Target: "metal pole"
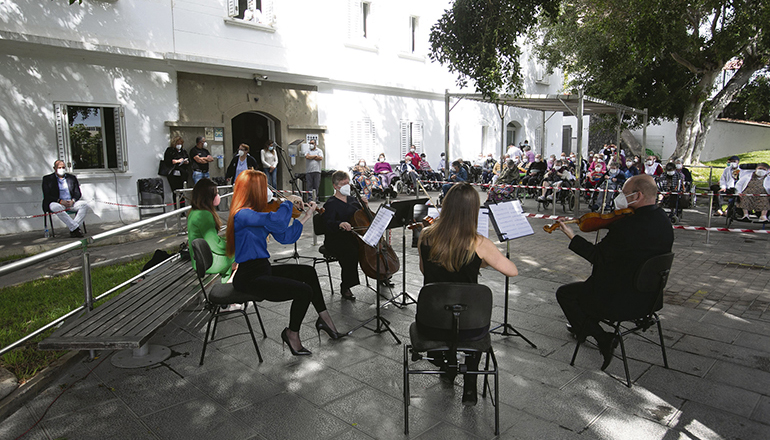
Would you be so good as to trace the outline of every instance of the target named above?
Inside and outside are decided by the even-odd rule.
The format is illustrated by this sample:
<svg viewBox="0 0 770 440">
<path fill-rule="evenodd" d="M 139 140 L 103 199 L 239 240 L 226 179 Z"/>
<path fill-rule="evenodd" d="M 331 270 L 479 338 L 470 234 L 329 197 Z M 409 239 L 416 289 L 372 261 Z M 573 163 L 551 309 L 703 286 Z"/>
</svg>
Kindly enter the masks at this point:
<svg viewBox="0 0 770 440">
<path fill-rule="evenodd" d="M 713 208 L 714 192 L 710 190 L 709 200 L 708 215 L 707 228 L 710 228 L 705 232 L 707 232 L 706 239 L 706 244 L 709 244 L 711 223 L 713 212 Z"/>
<path fill-rule="evenodd" d="M 313 228 L 313 246 L 316 246 L 317 244 L 317 234 L 316 236 L 314 225 Z M 318 200 L 317 198 L 316 189 L 312 189 L 312 194 L 311 192 L 312 198 L 312 200 Z"/>
<path fill-rule="evenodd" d="M 90 255 L 87 246 L 87 244 L 84 240 L 83 245 L 83 255 L 82 270 L 84 287 L 85 301 L 85 306 L 88 314 L 93 310 L 93 297 L 91 276 L 90 269 Z M 95 350 L 89 350 L 90 359 L 95 359 Z"/>
<path fill-rule="evenodd" d="M 576 178 L 578 185 L 580 184 L 582 175 L 583 145 L 583 127 L 584 99 L 583 89 L 579 89 L 578 92 L 578 104 L 576 118 L 577 116 L 577 159 L 578 163 L 576 165 Z M 580 198 L 578 197 L 575 204 L 576 210 L 577 212 L 579 210 L 580 202 Z"/>
<path fill-rule="evenodd" d="M 445 160 L 444 179 L 448 181 L 450 166 L 449 168 L 450 160 L 449 152 L 450 134 L 450 98 L 448 89 L 445 89 L 445 155 Z"/>
<path fill-rule="evenodd" d="M 647 137 L 648 115 L 648 108 L 644 108 L 643 119 L 642 146 L 643 150 L 640 155 L 640 157 L 644 157 L 646 153 L 647 145 Z"/>
</svg>

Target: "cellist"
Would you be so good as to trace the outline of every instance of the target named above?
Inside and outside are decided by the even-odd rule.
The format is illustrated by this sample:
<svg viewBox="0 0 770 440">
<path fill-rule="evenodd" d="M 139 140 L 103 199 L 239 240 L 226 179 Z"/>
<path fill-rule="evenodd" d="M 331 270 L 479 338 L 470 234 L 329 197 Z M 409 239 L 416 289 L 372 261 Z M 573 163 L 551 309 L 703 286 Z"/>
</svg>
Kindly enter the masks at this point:
<svg viewBox="0 0 770 440">
<path fill-rule="evenodd" d="M 559 227 L 570 240 L 569 249 L 589 261 L 593 266 L 591 275 L 586 281 L 563 285 L 556 290 L 556 297 L 569 323 L 568 329 L 576 338 L 584 340 L 589 335 L 596 340 L 603 359 L 602 370 L 606 369 L 613 357 L 613 333 L 604 331 L 599 322 L 603 318 L 649 310 L 652 298 L 636 290 L 633 281 L 636 273 L 643 263 L 651 257 L 671 252 L 674 236 L 671 224 L 665 212 L 656 204 L 657 186 L 651 175 L 638 175 L 627 180 L 622 190 L 615 199 L 615 207 L 619 210 L 631 207 L 635 214 L 626 216 L 609 225 L 607 234 L 597 245 L 574 233 L 571 227 L 559 221 Z"/>
<path fill-rule="evenodd" d="M 328 253 L 338 259 L 341 267 L 341 283 L 340 290 L 343 299 L 354 301 L 355 297 L 351 291 L 352 287 L 360 284 L 358 269 L 359 259 L 357 239 L 353 236 L 351 221 L 354 214 L 363 207 L 352 197 L 349 175 L 343 171 L 336 171 L 332 176 L 332 185 L 335 191 L 334 196 L 327 200 L 324 206 L 325 233 L 324 246 Z M 361 199 L 367 204 L 365 197 Z"/>
</svg>

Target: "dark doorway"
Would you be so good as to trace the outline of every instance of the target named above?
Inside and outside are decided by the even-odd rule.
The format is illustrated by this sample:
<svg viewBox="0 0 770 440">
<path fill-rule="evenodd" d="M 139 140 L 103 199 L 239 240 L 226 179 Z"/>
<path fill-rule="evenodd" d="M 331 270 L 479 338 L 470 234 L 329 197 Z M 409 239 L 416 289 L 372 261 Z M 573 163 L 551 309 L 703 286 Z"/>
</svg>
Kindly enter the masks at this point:
<svg viewBox="0 0 770 440">
<path fill-rule="evenodd" d="M 233 155 L 237 154 L 238 146 L 242 143 L 247 144 L 250 148 L 250 155 L 255 158 L 261 167 L 261 159 L 260 152 L 265 146 L 266 142 L 270 139 L 280 143 L 280 140 L 272 138 L 272 133 L 275 133 L 274 123 L 267 116 L 254 112 L 247 112 L 234 117 L 231 122 L 232 134 L 232 143 L 231 150 Z M 282 183 L 283 165 L 279 155 L 278 177 L 278 181 Z M 279 187 L 283 186 L 279 183 Z"/>
<path fill-rule="evenodd" d="M 571 153 L 572 135 L 572 126 L 563 126 L 562 141 L 562 152 L 568 155 Z"/>
</svg>

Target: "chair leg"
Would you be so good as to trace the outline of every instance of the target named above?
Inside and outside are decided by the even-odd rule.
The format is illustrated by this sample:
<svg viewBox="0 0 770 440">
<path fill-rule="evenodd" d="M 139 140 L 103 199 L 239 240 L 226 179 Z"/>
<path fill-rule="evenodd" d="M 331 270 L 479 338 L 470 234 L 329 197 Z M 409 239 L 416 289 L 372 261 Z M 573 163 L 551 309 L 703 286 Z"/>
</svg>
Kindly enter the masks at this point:
<svg viewBox="0 0 770 440">
<path fill-rule="evenodd" d="M 657 325 L 662 353 L 664 364 L 664 366 L 667 370 L 669 367 L 667 360 L 666 350 L 664 341 L 663 336 L 662 328 L 659 317 L 655 312 L 653 315 L 655 318 Z"/>
<path fill-rule="evenodd" d="M 484 381 L 482 389 L 482 398 L 485 398 L 487 389 L 489 387 L 488 380 L 488 376 L 486 373 L 484 376 Z M 484 371 L 488 371 L 489 365 L 490 354 L 491 353 L 487 352 L 484 369 Z"/>
<path fill-rule="evenodd" d="M 261 316 L 259 310 L 259 308 L 255 301 L 251 301 L 254 306 L 263 335 L 263 337 L 267 337 L 266 333 Z"/>
<path fill-rule="evenodd" d="M 624 341 L 620 331 L 620 321 L 615 326 L 615 337 L 618 338 L 621 349 L 622 360 L 623 362 L 626 378 L 627 383 L 627 387 L 631 388 L 632 387 L 630 379 L 630 375 L 628 365 L 627 357 L 624 344 Z"/>
<path fill-rule="evenodd" d="M 212 319 L 213 319 L 215 315 L 213 314 L 216 312 L 212 312 L 212 314 L 209 318 L 207 325 L 206 335 L 205 335 L 203 348 L 202 350 L 201 357 L 199 365 L 202 366 L 204 362 L 204 360 L 208 339 L 209 333 L 211 326 Z"/>
<path fill-rule="evenodd" d="M 262 363 L 263 359 L 256 340 L 252 326 L 248 317 L 245 311 L 246 310 L 240 310 L 245 319 L 254 345 L 258 356 L 259 362 Z"/>
<path fill-rule="evenodd" d="M 219 315 L 218 310 L 217 312 L 214 317 L 214 325 L 211 334 L 211 340 L 213 341 L 215 337 L 215 334 L 217 327 Z M 218 306 L 213 306 L 216 307 L 217 309 L 220 307 Z"/>
<path fill-rule="evenodd" d="M 576 345 L 570 364 L 570 366 L 574 366 L 575 361 L 581 344 L 581 342 L 579 339 L 576 343 Z"/>
<path fill-rule="evenodd" d="M 494 380 L 495 384 L 494 386 L 495 400 L 494 404 L 495 408 L 495 435 L 499 435 L 499 411 L 500 407 L 499 402 L 499 370 L 496 359 L 492 353 L 494 368 Z"/>
<path fill-rule="evenodd" d="M 325 258 L 325 260 L 327 268 L 327 272 L 329 280 L 330 286 L 331 295 L 334 295 L 333 282 L 331 275 L 330 268 L 330 264 L 328 260 L 328 259 Z"/>
<path fill-rule="evenodd" d="M 408 369 L 408 360 L 410 345 L 404 345 L 403 373 L 403 386 L 404 396 L 403 394 L 404 402 L 403 401 L 404 409 L 404 433 L 409 435 L 408 409 L 410 402 L 409 376 Z"/>
</svg>

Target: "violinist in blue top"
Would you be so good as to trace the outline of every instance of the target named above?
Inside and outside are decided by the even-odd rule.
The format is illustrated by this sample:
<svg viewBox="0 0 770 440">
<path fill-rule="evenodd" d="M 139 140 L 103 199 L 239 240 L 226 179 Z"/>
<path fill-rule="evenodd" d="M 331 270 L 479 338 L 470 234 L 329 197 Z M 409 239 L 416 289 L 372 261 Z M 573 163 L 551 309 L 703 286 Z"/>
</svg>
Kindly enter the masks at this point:
<svg viewBox="0 0 770 440">
<path fill-rule="evenodd" d="M 259 171 L 247 170 L 240 173 L 236 179 L 226 235 L 226 251 L 229 256 L 234 255 L 239 266 L 233 277 L 233 284 L 236 290 L 253 294 L 260 299 L 276 302 L 292 300 L 289 325 L 281 334 L 282 341 L 289 346 L 292 355 L 311 355 L 310 351 L 303 347 L 299 336 L 300 326 L 311 302 L 319 315 L 315 325 L 319 335 L 322 329 L 334 340 L 344 336 L 338 332 L 326 308 L 317 274 L 312 266 L 291 264 L 287 265 L 271 265 L 267 248 L 267 238 L 270 234 L 280 244 L 291 244 L 297 241 L 302 233 L 304 223 L 311 218 L 315 209 L 315 202 L 311 202 L 305 211 L 292 223 L 293 204 L 289 201 L 268 203 L 273 196 L 268 188 L 266 175 Z M 274 212 L 266 212 L 271 206 L 277 206 Z"/>
</svg>

